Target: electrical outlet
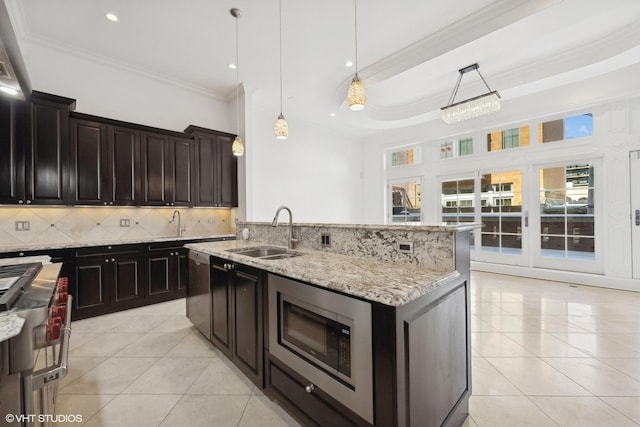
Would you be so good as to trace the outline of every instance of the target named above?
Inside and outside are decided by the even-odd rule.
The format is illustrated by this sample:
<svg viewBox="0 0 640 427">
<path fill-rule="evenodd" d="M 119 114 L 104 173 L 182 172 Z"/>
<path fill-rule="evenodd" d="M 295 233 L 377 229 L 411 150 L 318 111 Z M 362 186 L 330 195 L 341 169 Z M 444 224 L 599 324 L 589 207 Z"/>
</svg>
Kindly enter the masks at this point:
<svg viewBox="0 0 640 427">
<path fill-rule="evenodd" d="M 18 231 L 29 231 L 30 229 L 30 221 L 15 221 L 15 230 Z"/>
<path fill-rule="evenodd" d="M 120 227 L 130 227 L 130 219 L 126 218 L 122 218 L 121 220 L 120 218 Z"/>
<path fill-rule="evenodd" d="M 321 233 L 321 247 L 330 247 L 331 245 L 331 239 L 330 234 L 326 233 Z"/>
<path fill-rule="evenodd" d="M 401 241 L 403 242 L 398 242 L 398 250 L 399 252 L 408 253 L 413 253 L 413 242 L 405 241 Z"/>
<path fill-rule="evenodd" d="M 215 218 L 208 218 L 207 222 L 210 224 L 214 224 L 215 222 Z"/>
</svg>

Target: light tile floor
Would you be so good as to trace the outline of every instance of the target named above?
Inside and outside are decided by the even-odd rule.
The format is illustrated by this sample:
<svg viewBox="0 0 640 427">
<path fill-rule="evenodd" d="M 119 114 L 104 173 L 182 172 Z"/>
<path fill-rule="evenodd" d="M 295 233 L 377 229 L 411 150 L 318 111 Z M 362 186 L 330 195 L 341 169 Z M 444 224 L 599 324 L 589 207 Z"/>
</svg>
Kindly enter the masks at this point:
<svg viewBox="0 0 640 427">
<path fill-rule="evenodd" d="M 587 427 L 640 426 L 640 294 L 486 273 L 472 272 L 472 320 L 473 390 L 466 427 L 535 426 L 582 426 Z M 70 373 L 60 385 L 57 414 L 82 415 L 83 425 L 128 427 L 149 426 L 297 426 L 296 421 L 270 400 L 194 329 L 186 318 L 184 299 L 74 322 L 70 355 Z"/>
</svg>

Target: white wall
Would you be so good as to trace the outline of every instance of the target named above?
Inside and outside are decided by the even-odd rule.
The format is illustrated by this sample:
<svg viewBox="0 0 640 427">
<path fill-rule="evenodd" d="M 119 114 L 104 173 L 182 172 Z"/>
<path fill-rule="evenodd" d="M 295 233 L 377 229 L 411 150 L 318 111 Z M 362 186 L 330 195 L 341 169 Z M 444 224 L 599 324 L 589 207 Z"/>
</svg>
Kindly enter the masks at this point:
<svg viewBox="0 0 640 427">
<path fill-rule="evenodd" d="M 230 122 L 228 103 L 201 92 L 149 77 L 134 70 L 128 70 L 67 53 L 61 50 L 48 48 L 32 42 L 25 42 L 20 46 L 34 90 L 76 99 L 76 111 L 89 114 L 182 132 L 189 124 L 230 132 L 234 131 L 236 125 Z"/>
<path fill-rule="evenodd" d="M 274 126 L 278 111 L 256 106 L 251 109 L 251 125 L 247 129 L 246 153 L 247 171 L 247 206 L 252 206 L 247 213 L 247 221 L 271 221 L 277 208 L 284 204 L 292 210 L 295 222 L 348 223 L 358 223 L 362 221 L 361 168 L 361 144 L 354 140 L 310 123 L 303 122 L 293 116 L 287 116 L 289 127 L 289 137 L 285 140 L 277 140 L 274 135 Z"/>
</svg>

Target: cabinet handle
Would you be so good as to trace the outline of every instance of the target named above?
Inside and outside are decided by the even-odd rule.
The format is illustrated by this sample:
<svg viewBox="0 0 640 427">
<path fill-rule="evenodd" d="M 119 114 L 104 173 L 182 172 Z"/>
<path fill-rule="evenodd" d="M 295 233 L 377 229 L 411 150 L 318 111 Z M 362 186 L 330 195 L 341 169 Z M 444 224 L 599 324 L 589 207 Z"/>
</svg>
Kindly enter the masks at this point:
<svg viewBox="0 0 640 427">
<path fill-rule="evenodd" d="M 26 202 L 27 204 L 31 204 L 31 200 L 27 200 Z"/>
<path fill-rule="evenodd" d="M 19 204 L 23 204 L 24 203 L 23 200 L 19 200 L 18 203 Z"/>
<path fill-rule="evenodd" d="M 111 201 L 110 200 L 109 205 L 113 205 L 113 201 Z"/>
<path fill-rule="evenodd" d="M 636 209 L 635 212 L 635 224 L 636 226 L 640 226 L 640 209 Z"/>
<path fill-rule="evenodd" d="M 105 263 L 109 263 L 109 259 L 105 259 Z"/>
<path fill-rule="evenodd" d="M 105 201 L 102 203 L 105 205 L 109 204 Z"/>
<path fill-rule="evenodd" d="M 115 262 L 115 259 L 113 258 L 111 258 L 111 262 Z"/>
<path fill-rule="evenodd" d="M 315 388 L 316 387 L 312 384 L 309 385 L 305 387 L 305 391 L 308 393 L 311 393 Z"/>
<path fill-rule="evenodd" d="M 24 252 L 20 252 L 19 255 L 20 257 L 24 256 Z"/>
<path fill-rule="evenodd" d="M 168 202 L 167 201 L 166 206 L 169 206 L 171 204 Z"/>
</svg>

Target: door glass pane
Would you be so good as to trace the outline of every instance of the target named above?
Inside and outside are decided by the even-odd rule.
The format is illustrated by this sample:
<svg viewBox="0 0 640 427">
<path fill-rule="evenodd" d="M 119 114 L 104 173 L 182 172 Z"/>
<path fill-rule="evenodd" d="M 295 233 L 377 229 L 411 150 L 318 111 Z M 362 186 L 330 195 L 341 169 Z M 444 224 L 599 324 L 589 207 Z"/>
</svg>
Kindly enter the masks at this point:
<svg viewBox="0 0 640 427">
<path fill-rule="evenodd" d="M 481 206 L 483 228 L 481 232 L 483 251 L 495 251 L 500 253 L 521 255 L 522 251 L 522 173 L 518 171 L 511 171 L 507 172 L 491 173 L 482 175 L 481 182 Z"/>
<path fill-rule="evenodd" d="M 421 186 L 418 180 L 410 180 L 405 182 L 391 184 L 392 214 L 392 223 L 417 222 L 421 222 Z"/>
<path fill-rule="evenodd" d="M 593 165 L 589 164 L 582 165 L 571 165 L 559 167 L 546 168 L 540 169 L 540 207 L 541 255 L 547 257 L 591 260 L 595 260 L 594 205 L 594 182 Z"/>
</svg>

